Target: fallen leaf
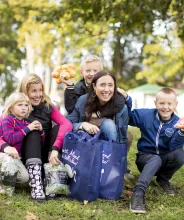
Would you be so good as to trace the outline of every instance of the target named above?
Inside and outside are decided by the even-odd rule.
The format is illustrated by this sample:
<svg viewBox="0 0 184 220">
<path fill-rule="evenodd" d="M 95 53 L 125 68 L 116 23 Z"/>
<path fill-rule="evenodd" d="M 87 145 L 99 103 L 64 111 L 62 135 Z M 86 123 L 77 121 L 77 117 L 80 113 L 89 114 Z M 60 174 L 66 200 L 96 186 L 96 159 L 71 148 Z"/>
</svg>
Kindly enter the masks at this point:
<svg viewBox="0 0 184 220">
<path fill-rule="evenodd" d="M 86 200 L 84 200 L 84 205 L 87 205 L 88 203 L 88 201 Z"/>
<path fill-rule="evenodd" d="M 97 214 L 101 215 L 103 212 L 102 208 L 101 210 L 100 208 L 97 212 Z"/>
<path fill-rule="evenodd" d="M 132 185 L 128 184 L 124 184 L 124 187 L 129 189 L 133 189 L 135 187 Z"/>
<path fill-rule="evenodd" d="M 28 211 L 27 210 L 27 215 L 25 217 L 26 220 L 39 220 L 39 217 Z"/>
<path fill-rule="evenodd" d="M 8 206 L 12 204 L 14 202 L 8 201 L 4 204 L 7 205 L 8 205 Z"/>
</svg>

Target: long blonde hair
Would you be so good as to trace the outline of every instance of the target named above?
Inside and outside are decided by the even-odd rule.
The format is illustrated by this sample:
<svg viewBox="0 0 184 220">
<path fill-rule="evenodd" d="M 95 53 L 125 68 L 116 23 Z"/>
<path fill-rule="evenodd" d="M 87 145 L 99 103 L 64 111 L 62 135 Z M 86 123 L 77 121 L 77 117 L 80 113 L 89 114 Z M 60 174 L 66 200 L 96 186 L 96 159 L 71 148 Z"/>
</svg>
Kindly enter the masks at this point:
<svg viewBox="0 0 184 220">
<path fill-rule="evenodd" d="M 47 96 L 44 90 L 44 87 L 43 82 L 40 77 L 36 74 L 29 74 L 25 76 L 20 83 L 17 88 L 18 93 L 19 92 L 22 92 L 27 95 L 28 95 L 28 91 L 30 87 L 31 84 L 39 84 L 39 82 L 42 86 L 43 93 L 43 97 L 42 101 L 44 102 L 46 106 L 52 105 L 52 103 L 49 97 L 50 96 Z"/>
<path fill-rule="evenodd" d="M 28 97 L 28 96 L 23 93 L 19 92 L 15 92 L 10 95 L 6 101 L 4 106 L 3 117 L 13 113 L 12 110 L 12 109 L 16 103 L 21 102 L 26 102 L 28 105 L 28 112 L 25 117 L 27 118 L 31 112 L 32 110 L 32 106 L 30 101 Z"/>
</svg>

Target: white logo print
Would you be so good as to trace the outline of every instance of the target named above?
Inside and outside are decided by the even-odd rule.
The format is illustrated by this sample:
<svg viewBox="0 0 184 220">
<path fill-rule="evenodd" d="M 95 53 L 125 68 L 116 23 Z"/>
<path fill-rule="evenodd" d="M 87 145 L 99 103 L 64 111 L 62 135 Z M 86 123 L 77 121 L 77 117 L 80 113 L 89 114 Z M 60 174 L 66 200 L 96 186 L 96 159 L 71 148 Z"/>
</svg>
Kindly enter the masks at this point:
<svg viewBox="0 0 184 220">
<path fill-rule="evenodd" d="M 71 152 L 68 152 L 68 150 L 64 149 L 62 151 L 63 154 L 63 158 L 76 166 L 78 163 L 80 156 L 77 156 L 75 151 L 71 150 Z"/>
<path fill-rule="evenodd" d="M 165 134 L 167 137 L 171 137 L 173 135 L 174 131 L 174 129 L 172 128 L 168 128 L 165 130 Z"/>
<path fill-rule="evenodd" d="M 103 164 L 107 164 L 110 159 L 111 155 L 112 154 L 106 155 L 103 150 L 102 155 L 102 162 Z"/>
</svg>

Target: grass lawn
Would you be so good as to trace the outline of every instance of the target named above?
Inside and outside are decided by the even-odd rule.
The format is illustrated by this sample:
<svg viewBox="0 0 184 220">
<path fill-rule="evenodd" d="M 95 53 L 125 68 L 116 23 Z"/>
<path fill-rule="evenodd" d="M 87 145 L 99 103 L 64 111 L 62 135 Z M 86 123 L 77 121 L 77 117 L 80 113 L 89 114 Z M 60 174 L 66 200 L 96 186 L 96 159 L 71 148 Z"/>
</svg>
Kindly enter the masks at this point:
<svg viewBox="0 0 184 220">
<path fill-rule="evenodd" d="M 184 166 L 175 175 L 172 179 L 171 183 L 174 187 L 177 193 L 176 197 L 167 196 L 162 189 L 157 186 L 155 178 L 151 183 L 148 191 L 146 195 L 147 214 L 134 214 L 129 211 L 129 200 L 125 189 L 118 201 L 112 201 L 99 199 L 86 205 L 82 205 L 76 201 L 72 201 L 66 198 L 61 197 L 53 201 L 47 201 L 43 204 L 38 204 L 32 200 L 31 200 L 28 187 L 16 189 L 15 193 L 13 197 L 7 197 L 4 195 L 0 195 L 0 220 L 39 220 L 56 220 L 79 219 L 104 219 L 111 220 L 122 219 L 129 220 L 140 219 L 163 220 L 184 220 Z M 136 167 L 135 163 L 136 143 L 139 136 L 139 131 L 135 128 L 130 128 L 134 136 L 134 141 L 128 156 L 130 167 L 132 172 L 135 176 L 135 180 L 131 183 L 134 184 L 139 174 Z"/>
</svg>

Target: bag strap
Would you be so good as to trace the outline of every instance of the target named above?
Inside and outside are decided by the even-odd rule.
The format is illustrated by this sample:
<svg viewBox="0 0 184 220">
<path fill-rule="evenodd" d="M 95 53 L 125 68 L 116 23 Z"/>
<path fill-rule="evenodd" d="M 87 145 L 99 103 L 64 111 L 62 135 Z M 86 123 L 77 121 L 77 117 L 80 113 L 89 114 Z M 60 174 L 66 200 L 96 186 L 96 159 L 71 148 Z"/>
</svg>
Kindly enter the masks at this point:
<svg viewBox="0 0 184 220">
<path fill-rule="evenodd" d="M 69 132 L 66 136 L 67 138 L 71 140 L 71 139 L 75 140 L 79 142 L 84 142 L 91 138 L 93 136 L 91 136 L 86 132 L 80 131 L 82 132 L 78 131 L 80 132 Z"/>
<path fill-rule="evenodd" d="M 110 139 L 102 132 L 100 131 L 98 132 L 93 136 L 89 139 L 86 141 L 90 142 L 95 143 L 96 141 L 105 140 L 109 142 L 112 142 L 112 140 L 108 140 Z"/>
</svg>

